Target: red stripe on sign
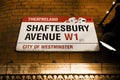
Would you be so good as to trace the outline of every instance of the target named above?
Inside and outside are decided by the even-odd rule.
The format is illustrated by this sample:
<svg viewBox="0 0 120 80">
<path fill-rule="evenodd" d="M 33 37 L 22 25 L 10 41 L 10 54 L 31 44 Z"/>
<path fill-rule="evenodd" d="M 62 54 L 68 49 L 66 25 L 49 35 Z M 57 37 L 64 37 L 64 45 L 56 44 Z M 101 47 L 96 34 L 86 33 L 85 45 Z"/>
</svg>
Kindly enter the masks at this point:
<svg viewBox="0 0 120 80">
<path fill-rule="evenodd" d="M 61 22 L 72 23 L 70 22 L 75 23 L 77 23 L 80 22 L 78 23 L 83 22 L 93 22 L 93 19 L 90 17 L 77 17 L 79 16 L 75 17 L 71 17 L 57 16 L 25 16 L 27 17 L 23 17 L 23 22 Z"/>
<path fill-rule="evenodd" d="M 76 17 L 78 21 L 79 19 L 84 20 L 85 18 L 86 22 L 93 22 L 93 18 L 91 17 L 87 17 L 83 16 L 83 17 L 78 16 Z"/>
<path fill-rule="evenodd" d="M 69 18 L 70 17 L 63 17 L 49 16 L 32 16 L 28 17 L 23 17 L 23 22 L 63 22 Z"/>
</svg>

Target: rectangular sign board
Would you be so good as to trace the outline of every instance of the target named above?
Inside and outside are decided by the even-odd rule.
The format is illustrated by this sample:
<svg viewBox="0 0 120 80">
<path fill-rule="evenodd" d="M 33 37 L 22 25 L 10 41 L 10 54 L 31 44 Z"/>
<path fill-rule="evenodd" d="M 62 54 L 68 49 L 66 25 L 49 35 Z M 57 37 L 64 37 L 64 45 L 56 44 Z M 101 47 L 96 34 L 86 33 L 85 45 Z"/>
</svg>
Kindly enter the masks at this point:
<svg viewBox="0 0 120 80">
<path fill-rule="evenodd" d="M 26 17 L 23 17 L 23 18 L 22 22 L 18 39 L 16 49 L 18 51 L 99 51 L 99 47 L 98 40 L 96 34 L 94 23 L 92 18 L 90 17 L 73 17 L 49 16 L 30 16 Z"/>
</svg>

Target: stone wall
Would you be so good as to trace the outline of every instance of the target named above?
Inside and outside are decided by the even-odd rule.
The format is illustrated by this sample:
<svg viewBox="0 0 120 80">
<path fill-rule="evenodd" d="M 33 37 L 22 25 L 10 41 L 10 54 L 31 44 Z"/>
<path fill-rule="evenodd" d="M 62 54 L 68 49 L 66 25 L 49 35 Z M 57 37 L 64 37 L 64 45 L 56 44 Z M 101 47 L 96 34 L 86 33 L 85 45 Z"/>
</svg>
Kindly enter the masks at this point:
<svg viewBox="0 0 120 80">
<path fill-rule="evenodd" d="M 113 58 L 113 56 L 109 56 L 109 54 L 101 54 L 101 52 L 18 52 L 14 49 L 16 49 L 16 44 L 18 37 L 19 32 L 22 19 L 23 16 L 88 16 L 93 17 L 95 24 L 95 26 L 97 33 L 99 39 L 101 35 L 101 29 L 98 25 L 104 16 L 106 11 L 111 7 L 112 3 L 113 0 L 0 0 L 0 64 L 17 63 L 90 63 L 113 62 L 117 63 L 118 62 L 118 58 Z M 108 18 L 105 22 L 106 23 L 110 21 L 114 14 L 114 9 Z"/>
<path fill-rule="evenodd" d="M 23 63 L 19 64 L 14 64 L 0 65 L 0 74 L 120 74 L 120 65 L 118 64 L 102 63 Z"/>
</svg>

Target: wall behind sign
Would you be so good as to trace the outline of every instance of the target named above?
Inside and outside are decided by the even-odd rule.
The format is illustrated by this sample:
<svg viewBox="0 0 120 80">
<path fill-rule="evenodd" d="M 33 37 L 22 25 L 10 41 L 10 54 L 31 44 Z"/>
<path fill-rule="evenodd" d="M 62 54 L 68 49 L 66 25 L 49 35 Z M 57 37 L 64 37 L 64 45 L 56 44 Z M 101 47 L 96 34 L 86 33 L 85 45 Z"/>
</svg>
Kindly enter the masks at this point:
<svg viewBox="0 0 120 80">
<path fill-rule="evenodd" d="M 99 38 L 101 34 L 101 30 L 100 29 L 97 25 L 104 16 L 106 11 L 107 10 L 109 9 L 112 3 L 112 0 L 90 0 L 28 0 L 30 1 L 24 0 L 7 0 L 9 1 L 4 0 L 0 0 L 1 5 L 0 6 L 0 64 L 6 64 L 14 62 L 15 63 L 34 63 L 39 62 L 45 63 L 58 62 L 62 63 L 65 62 L 65 63 L 69 62 L 73 63 L 72 62 L 76 63 L 79 62 L 100 62 L 102 61 L 111 62 L 111 57 L 108 58 L 108 56 L 106 53 L 104 57 L 103 57 L 100 52 L 77 52 L 35 52 L 17 52 L 15 49 L 19 31 L 23 15 L 24 16 L 90 16 L 94 18 L 97 33 L 98 37 Z M 110 22 L 108 21 L 112 18 L 110 17 L 109 17 L 107 21 L 105 22 Z M 112 16 L 113 16 L 113 14 L 112 12 L 110 16 Z"/>
</svg>

